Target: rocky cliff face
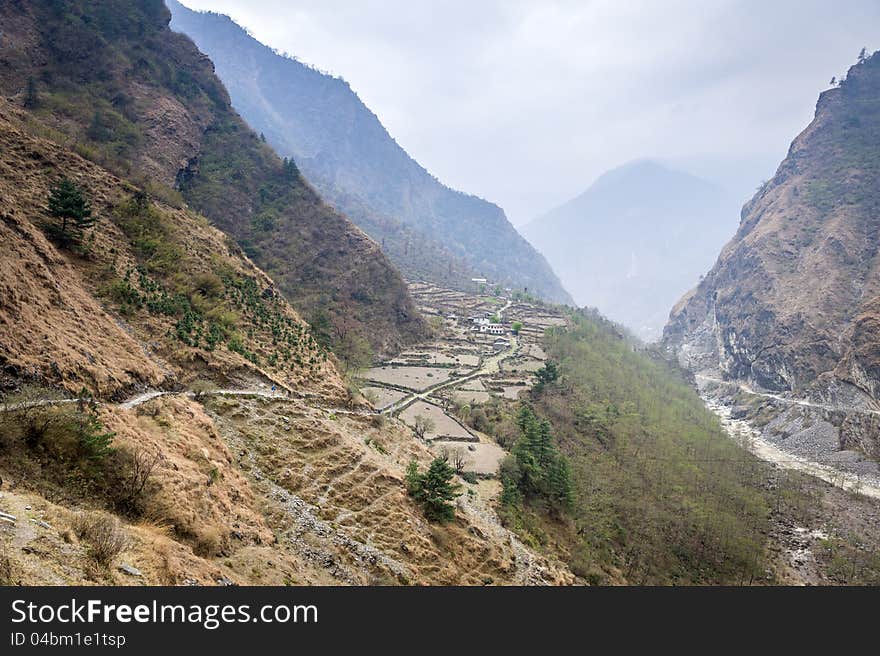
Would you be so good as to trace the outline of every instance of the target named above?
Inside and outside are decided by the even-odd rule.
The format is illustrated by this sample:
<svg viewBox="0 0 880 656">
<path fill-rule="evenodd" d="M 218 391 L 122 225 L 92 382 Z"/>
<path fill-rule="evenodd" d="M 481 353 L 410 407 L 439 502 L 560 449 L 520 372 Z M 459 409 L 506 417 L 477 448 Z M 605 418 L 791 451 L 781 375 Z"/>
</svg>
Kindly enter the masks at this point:
<svg viewBox="0 0 880 656">
<path fill-rule="evenodd" d="M 728 378 L 751 382 L 769 390 L 787 391 L 841 403 L 841 407 L 872 405 L 880 391 L 880 319 L 880 256 L 880 56 L 874 55 L 852 67 L 842 85 L 821 93 L 813 121 L 795 140 L 776 174 L 743 208 L 739 229 L 704 280 L 674 307 L 664 333 L 664 343 L 677 352 L 682 362 L 693 370 L 716 370 Z"/>
<path fill-rule="evenodd" d="M 876 343 L 876 312 L 880 290 L 878 247 L 880 234 L 880 154 L 880 57 L 873 57 L 851 68 L 844 84 L 821 94 L 813 121 L 795 141 L 776 174 L 744 208 L 739 229 L 703 282 L 674 308 L 664 335 L 667 344 L 715 362 L 728 376 L 753 381 L 769 389 L 798 391 L 812 385 L 822 373 L 835 372 L 875 396 L 877 363 L 872 345 Z"/>
<path fill-rule="evenodd" d="M 545 259 L 520 236 L 497 205 L 446 187 L 415 161 L 400 147 L 344 80 L 334 78 L 277 53 L 256 41 L 226 16 L 194 12 L 176 2 L 168 2 L 174 16 L 172 27 L 192 37 L 196 44 L 211 57 L 239 112 L 282 154 L 294 158 L 321 193 L 375 239 L 407 276 L 450 286 L 460 286 L 476 274 L 557 302 L 572 302 Z"/>
<path fill-rule="evenodd" d="M 4 35 L 0 44 L 0 92 L 26 106 L 36 117 L 70 139 L 81 154 L 124 176 L 158 189 L 176 185 L 190 204 L 235 238 L 248 255 L 274 278 L 281 290 L 329 340 L 336 339 L 344 322 L 345 332 L 361 334 L 378 351 L 391 350 L 424 334 L 425 326 L 411 302 L 402 279 L 374 242 L 324 201 L 300 175 L 295 165 L 281 160 L 236 114 L 210 60 L 188 39 L 169 30 L 170 14 L 161 0 L 101 0 L 97 2 L 5 2 L 0 7 Z"/>
</svg>

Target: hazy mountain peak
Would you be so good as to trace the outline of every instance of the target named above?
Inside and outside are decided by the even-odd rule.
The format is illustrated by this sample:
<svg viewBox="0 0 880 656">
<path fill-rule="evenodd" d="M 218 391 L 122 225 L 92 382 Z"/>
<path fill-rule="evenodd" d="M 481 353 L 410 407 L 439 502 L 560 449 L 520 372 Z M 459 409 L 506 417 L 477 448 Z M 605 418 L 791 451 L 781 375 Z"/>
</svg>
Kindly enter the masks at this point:
<svg viewBox="0 0 880 656">
<path fill-rule="evenodd" d="M 628 326 L 646 340 L 659 337 L 670 305 L 687 289 L 697 282 L 698 277 L 736 227 L 737 203 L 719 186 L 688 173 L 676 170 L 654 160 L 643 159 L 630 162 L 604 173 L 583 193 L 525 226 L 523 232 L 547 257 L 581 305 L 595 306 L 610 317 Z"/>
</svg>

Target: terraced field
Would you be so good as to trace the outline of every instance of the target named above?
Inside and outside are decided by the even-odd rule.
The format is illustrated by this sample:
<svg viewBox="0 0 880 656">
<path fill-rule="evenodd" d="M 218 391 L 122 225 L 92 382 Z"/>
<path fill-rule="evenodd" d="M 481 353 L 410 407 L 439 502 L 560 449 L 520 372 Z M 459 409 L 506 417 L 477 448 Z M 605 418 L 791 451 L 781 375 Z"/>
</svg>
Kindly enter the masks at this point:
<svg viewBox="0 0 880 656">
<path fill-rule="evenodd" d="M 437 367 L 396 366 L 388 365 L 367 369 L 363 376 L 365 380 L 376 383 L 383 383 L 390 386 L 406 388 L 411 390 L 422 391 L 436 384 L 446 382 L 452 373 L 452 369 Z"/>
<path fill-rule="evenodd" d="M 433 319 L 439 333 L 431 341 L 406 350 L 390 360 L 365 371 L 362 377 L 366 385 L 363 389 L 377 411 L 396 417 L 412 430 L 418 417 L 427 419 L 430 427 L 422 437 L 434 454 L 446 453 L 467 472 L 483 478 L 493 478 L 506 452 L 492 438 L 464 425 L 444 408 L 479 405 L 491 402 L 493 398 L 515 399 L 532 387 L 534 373 L 544 365 L 547 356 L 540 345 L 545 328 L 565 324 L 565 317 L 552 310 L 525 302 L 440 288 L 422 283 L 411 283 L 410 289 L 421 311 Z M 472 317 L 498 317 L 507 329 L 505 337 L 509 342 L 496 342 L 497 336 L 472 330 Z M 511 329 L 515 321 L 523 324 L 518 335 L 513 335 Z"/>
<path fill-rule="evenodd" d="M 408 426 L 413 427 L 419 417 L 429 420 L 431 426 L 424 436 L 427 441 L 441 440 L 456 441 L 478 441 L 478 437 L 472 433 L 435 404 L 421 401 L 413 403 L 400 413 L 400 417 Z"/>
</svg>

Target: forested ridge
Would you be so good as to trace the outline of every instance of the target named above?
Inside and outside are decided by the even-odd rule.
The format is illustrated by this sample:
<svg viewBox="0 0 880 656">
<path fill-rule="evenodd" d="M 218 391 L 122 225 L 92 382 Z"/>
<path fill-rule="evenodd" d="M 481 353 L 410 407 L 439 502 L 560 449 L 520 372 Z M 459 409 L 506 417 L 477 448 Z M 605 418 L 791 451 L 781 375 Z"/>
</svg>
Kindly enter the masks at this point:
<svg viewBox="0 0 880 656">
<path fill-rule="evenodd" d="M 757 484 L 763 465 L 728 439 L 716 420 L 673 366 L 636 348 L 613 325 L 598 318 L 572 314 L 573 328 L 549 330 L 545 340 L 549 355 L 559 363 L 560 383 L 547 385 L 535 401 L 538 408 L 553 424 L 561 448 L 570 461 L 576 496 L 573 513 L 572 560 L 576 563 L 596 562 L 615 569 L 631 583 L 747 583 L 762 572 L 764 540 L 768 519 L 768 501 Z"/>
</svg>

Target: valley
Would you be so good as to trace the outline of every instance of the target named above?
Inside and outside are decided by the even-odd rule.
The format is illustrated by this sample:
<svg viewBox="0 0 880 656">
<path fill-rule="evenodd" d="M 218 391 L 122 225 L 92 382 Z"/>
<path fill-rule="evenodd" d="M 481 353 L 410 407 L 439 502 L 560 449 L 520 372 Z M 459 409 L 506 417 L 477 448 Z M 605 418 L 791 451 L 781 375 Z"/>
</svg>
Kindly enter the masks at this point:
<svg viewBox="0 0 880 656">
<path fill-rule="evenodd" d="M 732 418 L 731 408 L 714 399 L 707 398 L 706 403 L 708 408 L 718 416 L 724 428 L 733 440 L 744 449 L 767 462 L 785 469 L 791 469 L 819 479 L 843 490 L 875 499 L 880 499 L 880 479 L 873 475 L 848 471 L 839 464 L 835 466 L 812 461 L 783 450 L 778 444 L 764 438 L 761 432 L 755 428 L 746 420 Z M 867 463 L 872 469 L 876 469 L 876 463 Z"/>
<path fill-rule="evenodd" d="M 578 308 L 548 262 L 513 226 L 500 206 L 446 186 L 408 155 L 346 81 L 263 44 L 228 17 L 194 11 L 172 0 L 11 0 L 0 9 L 0 585 L 271 586 L 880 585 L 880 164 L 880 58 L 863 50 L 846 75 L 819 96 L 814 119 L 736 219 L 735 200 L 715 182 L 610 148 L 625 164 L 610 168 L 587 191 L 522 227 L 584 306 Z M 530 139 L 522 134 L 522 160 L 498 189 L 538 199 L 565 192 L 527 153 Z M 454 124 L 418 117 L 422 132 L 456 135 Z M 448 175 L 464 181 L 465 150 Z M 511 129 L 501 116 L 485 139 Z M 553 156 L 573 168 L 583 153 Z M 449 122 L 469 108 L 449 105 Z"/>
<path fill-rule="evenodd" d="M 773 393 L 757 391 L 745 383 L 733 384 L 701 374 L 696 374 L 698 389 L 710 410 L 717 414 L 732 436 L 761 458 L 783 467 L 799 470 L 842 488 L 880 499 L 880 463 L 857 450 L 841 448 L 833 423 L 835 414 L 861 413 L 871 417 L 878 414 L 877 410 L 867 408 L 861 409 L 795 398 Z"/>
<path fill-rule="evenodd" d="M 216 66 L 237 111 L 284 157 L 295 159 L 303 174 L 325 199 L 374 239 L 405 276 L 427 280 L 446 287 L 466 288 L 464 282 L 473 276 L 488 276 L 512 288 L 529 290 L 561 304 L 572 300 L 545 259 L 512 227 L 502 207 L 478 196 L 448 187 L 408 154 L 346 81 L 325 73 L 267 47 L 225 15 L 193 11 L 175 0 L 169 0 L 173 30 L 188 35 Z"/>
</svg>

